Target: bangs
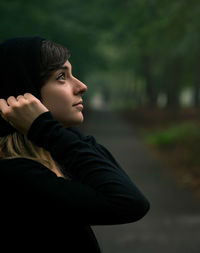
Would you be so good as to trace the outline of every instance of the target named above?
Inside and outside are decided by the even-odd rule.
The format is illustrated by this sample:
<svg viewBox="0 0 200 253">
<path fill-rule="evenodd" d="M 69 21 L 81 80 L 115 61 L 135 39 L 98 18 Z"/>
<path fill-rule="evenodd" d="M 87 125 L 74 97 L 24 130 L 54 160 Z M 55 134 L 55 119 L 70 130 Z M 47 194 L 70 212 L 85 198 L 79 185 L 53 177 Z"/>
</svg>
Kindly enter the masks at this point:
<svg viewBox="0 0 200 253">
<path fill-rule="evenodd" d="M 48 79 L 51 75 L 53 71 L 55 71 L 64 65 L 65 62 L 69 59 L 70 55 L 71 55 L 69 50 L 65 47 L 59 44 L 48 40 L 43 40 L 41 46 L 41 84 L 44 84 Z"/>
</svg>

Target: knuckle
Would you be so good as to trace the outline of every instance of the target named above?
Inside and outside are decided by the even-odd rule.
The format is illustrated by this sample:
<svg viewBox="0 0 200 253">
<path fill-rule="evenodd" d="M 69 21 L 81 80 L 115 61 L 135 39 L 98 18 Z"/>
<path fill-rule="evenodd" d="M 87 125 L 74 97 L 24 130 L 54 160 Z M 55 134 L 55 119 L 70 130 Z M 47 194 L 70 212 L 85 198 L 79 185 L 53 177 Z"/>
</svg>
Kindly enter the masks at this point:
<svg viewBox="0 0 200 253">
<path fill-rule="evenodd" d="M 14 96 L 9 96 L 8 99 L 16 98 Z"/>
<path fill-rule="evenodd" d="M 8 103 L 10 100 L 13 100 L 14 96 L 9 96 L 7 99 Z"/>
<path fill-rule="evenodd" d="M 30 100 L 31 103 L 37 103 L 37 99 L 35 97 L 31 97 Z"/>
<path fill-rule="evenodd" d="M 37 99 L 35 96 L 30 93 L 25 93 L 24 96 L 25 97 L 30 100 L 32 100 L 36 101 Z"/>
<path fill-rule="evenodd" d="M 29 99 L 33 97 L 34 96 L 30 93 L 24 93 L 24 95 L 22 96 L 29 98 Z"/>
<path fill-rule="evenodd" d="M 33 96 L 29 93 L 24 93 L 23 97 L 24 96 L 25 99 L 26 97 L 26 100 L 31 101 L 33 100 Z"/>
</svg>

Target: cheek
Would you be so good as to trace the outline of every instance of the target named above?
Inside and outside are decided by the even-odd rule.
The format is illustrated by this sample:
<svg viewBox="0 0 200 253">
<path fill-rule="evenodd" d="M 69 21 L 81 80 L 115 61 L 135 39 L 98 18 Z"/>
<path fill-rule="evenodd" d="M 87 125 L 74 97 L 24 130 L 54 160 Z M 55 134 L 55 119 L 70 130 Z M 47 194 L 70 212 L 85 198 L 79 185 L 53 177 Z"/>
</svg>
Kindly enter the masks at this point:
<svg viewBox="0 0 200 253">
<path fill-rule="evenodd" d="M 74 96 L 72 90 L 66 88 L 66 86 L 63 90 L 63 87 L 57 87 L 55 88 L 51 86 L 42 89 L 41 93 L 43 100 L 42 98 L 42 103 L 50 110 L 54 117 L 56 119 L 61 122 L 67 127 L 79 124 L 83 121 L 83 117 L 82 112 L 78 110 L 74 107 L 72 106 L 75 101 Z"/>
<path fill-rule="evenodd" d="M 57 114 L 61 114 L 65 112 L 66 111 L 70 110 L 72 105 L 72 99 L 69 92 L 65 90 L 55 90 L 51 89 L 53 90 L 47 90 L 49 91 L 45 93 L 44 102 L 45 106 L 51 111 Z"/>
</svg>

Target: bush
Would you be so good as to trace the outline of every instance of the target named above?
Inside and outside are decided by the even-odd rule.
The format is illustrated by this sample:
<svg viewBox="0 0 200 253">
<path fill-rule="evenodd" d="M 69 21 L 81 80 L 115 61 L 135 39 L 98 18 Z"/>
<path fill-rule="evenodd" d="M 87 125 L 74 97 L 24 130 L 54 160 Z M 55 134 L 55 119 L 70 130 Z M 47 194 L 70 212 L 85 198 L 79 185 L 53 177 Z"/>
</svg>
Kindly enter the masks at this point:
<svg viewBox="0 0 200 253">
<path fill-rule="evenodd" d="M 192 123 L 182 123 L 175 125 L 171 126 L 167 128 L 156 130 L 155 132 L 147 133 L 144 137 L 147 142 L 148 143 L 154 146 L 161 148 L 165 148 L 170 147 L 176 144 L 181 144 L 190 145 L 195 142 L 200 141 L 200 132 L 199 128 L 196 124 L 191 122 Z"/>
</svg>

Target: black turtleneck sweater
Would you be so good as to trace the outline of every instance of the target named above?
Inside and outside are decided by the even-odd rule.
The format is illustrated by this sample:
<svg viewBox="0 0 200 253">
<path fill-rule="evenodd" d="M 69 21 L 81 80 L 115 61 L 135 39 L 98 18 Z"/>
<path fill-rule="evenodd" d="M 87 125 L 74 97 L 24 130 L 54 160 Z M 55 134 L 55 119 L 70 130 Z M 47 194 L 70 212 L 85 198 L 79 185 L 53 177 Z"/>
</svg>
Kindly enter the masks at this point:
<svg viewBox="0 0 200 253">
<path fill-rule="evenodd" d="M 54 160 L 61 166 L 66 178 L 58 177 L 48 168 L 36 161 L 24 158 L 16 158 L 8 160 L 4 159 L 0 159 L 1 211 L 1 246 L 8 250 L 21 250 L 21 252 L 36 250 L 46 252 L 53 249 L 53 252 L 91 252 L 95 253 L 101 251 L 95 236 L 91 228 L 92 225 L 102 225 L 123 224 L 137 221 L 143 217 L 149 209 L 149 202 L 140 191 L 108 150 L 96 141 L 93 136 L 85 136 L 74 127 L 68 128 L 64 128 L 61 123 L 53 118 L 52 114 L 48 111 L 37 117 L 32 124 L 28 132 L 27 137 L 35 144 L 49 151 Z"/>
</svg>

